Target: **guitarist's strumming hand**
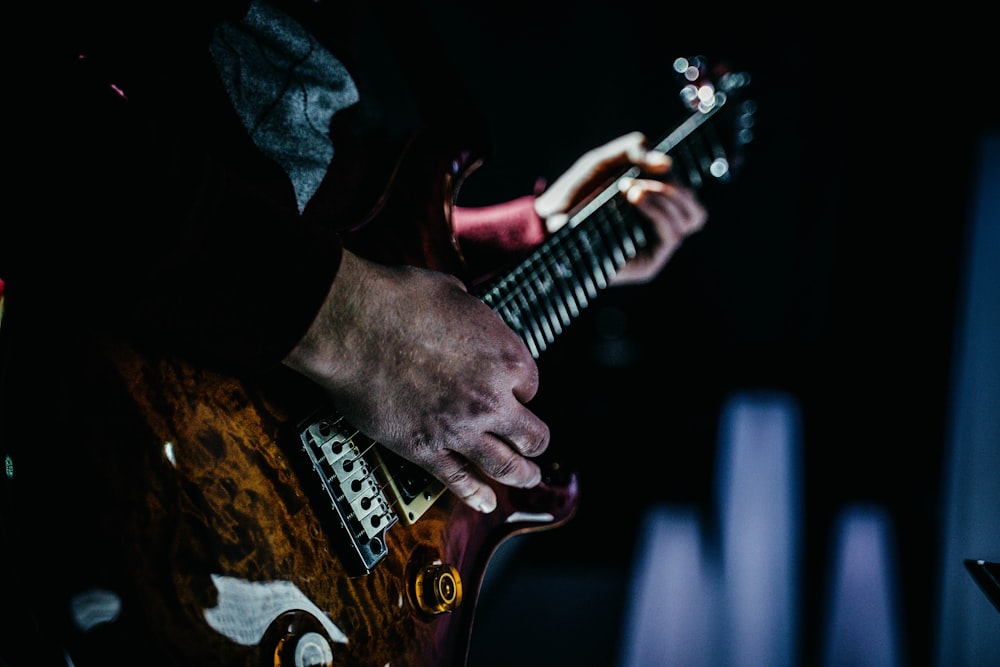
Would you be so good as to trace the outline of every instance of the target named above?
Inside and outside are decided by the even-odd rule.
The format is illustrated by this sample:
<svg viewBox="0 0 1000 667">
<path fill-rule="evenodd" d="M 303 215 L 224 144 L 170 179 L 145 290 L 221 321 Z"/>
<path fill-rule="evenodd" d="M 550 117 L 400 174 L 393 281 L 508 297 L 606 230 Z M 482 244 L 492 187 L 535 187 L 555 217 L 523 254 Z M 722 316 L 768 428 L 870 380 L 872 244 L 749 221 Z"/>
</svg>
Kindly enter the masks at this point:
<svg viewBox="0 0 1000 667">
<path fill-rule="evenodd" d="M 460 281 L 443 273 L 408 267 L 390 267 L 374 263 L 345 251 L 340 269 L 321 312 L 301 342 L 286 359 L 286 364 L 310 377 L 327 390 L 337 406 L 356 427 L 441 480 L 447 487 L 474 509 L 488 513 L 496 507 L 496 494 L 484 481 L 484 476 L 514 487 L 533 487 L 542 479 L 539 467 L 529 459 L 542 453 L 549 443 L 549 428 L 524 405 L 538 391 L 538 366 L 519 337 L 486 305 L 468 293 Z"/>
<path fill-rule="evenodd" d="M 344 251 L 342 264 L 319 315 L 284 363 L 321 385 L 348 420 L 367 435 L 434 475 L 471 508 L 491 513 L 498 501 L 488 480 L 515 487 L 533 487 L 541 481 L 541 469 L 531 459 L 546 451 L 550 439 L 549 427 L 526 406 L 537 392 L 539 379 L 536 362 L 520 337 L 495 313 L 453 277 L 426 269 L 384 266 Z M 639 166 L 644 176 L 621 180 L 620 189 L 649 221 L 656 237 L 614 277 L 613 284 L 644 282 L 656 275 L 684 239 L 704 225 L 708 214 L 690 189 L 659 180 L 672 166 L 667 155 L 646 149 L 643 135 L 633 132 L 586 153 L 535 201 L 535 210 L 551 233 L 566 221 L 566 213 L 610 177 L 633 164 Z"/>
</svg>

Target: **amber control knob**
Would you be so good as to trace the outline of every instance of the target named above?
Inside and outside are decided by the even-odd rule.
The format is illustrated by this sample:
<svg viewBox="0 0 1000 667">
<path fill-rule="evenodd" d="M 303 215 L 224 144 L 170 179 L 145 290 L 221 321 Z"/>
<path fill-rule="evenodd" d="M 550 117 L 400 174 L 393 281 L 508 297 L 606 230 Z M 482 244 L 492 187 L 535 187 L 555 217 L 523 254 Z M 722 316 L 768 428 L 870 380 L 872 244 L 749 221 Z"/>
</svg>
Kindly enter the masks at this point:
<svg viewBox="0 0 1000 667">
<path fill-rule="evenodd" d="M 414 584 L 414 590 L 417 603 L 422 610 L 431 614 L 438 614 L 452 611 L 458 607 L 462 599 L 462 585 L 461 578 L 456 568 L 451 565 L 435 562 L 418 571 Z"/>
</svg>

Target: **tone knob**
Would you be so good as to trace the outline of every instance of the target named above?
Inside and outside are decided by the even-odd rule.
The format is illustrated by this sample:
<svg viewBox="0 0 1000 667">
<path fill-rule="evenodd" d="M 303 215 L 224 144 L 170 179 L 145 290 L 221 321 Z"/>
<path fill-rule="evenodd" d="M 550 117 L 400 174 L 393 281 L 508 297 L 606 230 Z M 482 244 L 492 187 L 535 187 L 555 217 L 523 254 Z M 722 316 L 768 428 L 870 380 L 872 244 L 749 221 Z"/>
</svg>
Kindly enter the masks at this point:
<svg viewBox="0 0 1000 667">
<path fill-rule="evenodd" d="M 315 632 L 309 632 L 295 639 L 292 656 L 294 667 L 328 667 L 332 665 L 333 656 L 331 646 L 324 636 Z"/>
<path fill-rule="evenodd" d="M 300 610 L 283 613 L 269 627 L 262 645 L 266 653 L 271 655 L 274 659 L 265 657 L 264 665 L 276 667 L 333 667 L 333 651 L 330 641 L 323 631 L 318 622 L 312 615 Z"/>
<path fill-rule="evenodd" d="M 462 584 L 460 575 L 454 566 L 438 562 L 434 562 L 426 566 L 417 573 L 414 584 L 415 597 L 420 608 L 424 611 L 431 614 L 438 614 L 452 611 L 458 607 L 462 599 Z"/>
</svg>

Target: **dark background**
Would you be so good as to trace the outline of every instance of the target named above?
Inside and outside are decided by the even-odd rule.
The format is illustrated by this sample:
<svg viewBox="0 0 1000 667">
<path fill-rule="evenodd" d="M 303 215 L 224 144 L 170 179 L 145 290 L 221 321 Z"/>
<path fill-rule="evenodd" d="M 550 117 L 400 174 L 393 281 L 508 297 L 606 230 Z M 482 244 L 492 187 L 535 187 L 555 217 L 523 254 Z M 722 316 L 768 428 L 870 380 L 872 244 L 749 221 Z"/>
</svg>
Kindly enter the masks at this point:
<svg viewBox="0 0 1000 667">
<path fill-rule="evenodd" d="M 842 5 L 771 14 L 654 2 L 485 0 L 474 5 L 442 0 L 429 4 L 463 78 L 488 115 L 495 141 L 490 159 L 465 183 L 459 203 L 478 204 L 527 193 L 538 176 L 554 179 L 583 151 L 633 129 L 658 138 L 683 115 L 670 65 L 676 56 L 700 55 L 751 74 L 757 121 L 745 168 L 736 181 L 704 195 L 711 213 L 707 227 L 687 242 L 654 284 L 608 291 L 540 359 L 542 390 L 533 405 L 552 425 L 553 449 L 581 473 L 581 511 L 567 527 L 528 538 L 501 576 L 513 577 L 526 568 L 628 568 L 638 516 L 649 503 L 684 503 L 709 508 L 720 410 L 726 397 L 743 390 L 772 389 L 792 394 L 802 410 L 804 458 L 803 651 L 815 654 L 822 614 L 822 590 L 832 519 L 849 502 L 874 503 L 892 512 L 898 549 L 903 633 L 908 664 L 930 663 L 940 547 L 942 462 L 963 242 L 968 220 L 976 142 L 985 130 L 998 127 L 992 88 L 998 62 L 985 19 L 954 6 L 923 15 L 912 11 L 876 18 Z M 518 619 L 506 617 L 503 631 L 478 630 L 473 657 L 489 655 L 494 637 L 517 643 Z"/>
</svg>

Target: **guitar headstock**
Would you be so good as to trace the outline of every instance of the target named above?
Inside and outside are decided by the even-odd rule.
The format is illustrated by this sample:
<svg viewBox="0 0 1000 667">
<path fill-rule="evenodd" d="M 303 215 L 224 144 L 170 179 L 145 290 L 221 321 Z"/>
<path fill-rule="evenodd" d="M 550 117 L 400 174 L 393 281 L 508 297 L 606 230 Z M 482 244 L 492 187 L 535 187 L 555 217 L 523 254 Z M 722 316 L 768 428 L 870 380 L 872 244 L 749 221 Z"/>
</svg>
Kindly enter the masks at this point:
<svg viewBox="0 0 1000 667">
<path fill-rule="evenodd" d="M 729 70 L 725 65 L 710 68 L 703 57 L 680 57 L 674 61 L 673 68 L 681 83 L 680 99 L 690 116 L 657 146 L 674 159 L 674 177 L 696 188 L 711 182 L 729 182 L 743 166 L 746 146 L 752 141 L 756 104 L 745 95 L 750 82 L 749 73 Z"/>
</svg>

